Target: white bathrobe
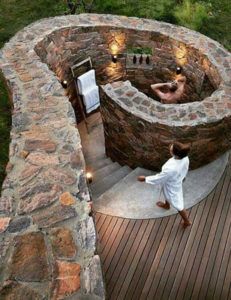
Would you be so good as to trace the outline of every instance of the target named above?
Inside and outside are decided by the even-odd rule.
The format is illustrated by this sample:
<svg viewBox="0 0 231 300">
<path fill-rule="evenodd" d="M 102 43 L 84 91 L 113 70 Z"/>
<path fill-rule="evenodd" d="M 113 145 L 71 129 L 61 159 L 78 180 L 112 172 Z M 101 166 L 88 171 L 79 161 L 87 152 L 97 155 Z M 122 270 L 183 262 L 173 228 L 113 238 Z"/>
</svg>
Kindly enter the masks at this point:
<svg viewBox="0 0 231 300">
<path fill-rule="evenodd" d="M 177 159 L 172 157 L 163 165 L 161 173 L 151 176 L 145 177 L 145 182 L 151 184 L 161 184 L 163 188 L 164 195 L 166 199 L 173 207 L 179 211 L 181 211 L 184 209 L 183 194 L 182 184 L 183 180 L 186 176 L 189 168 L 189 158 L 185 157 L 182 159 Z"/>
</svg>

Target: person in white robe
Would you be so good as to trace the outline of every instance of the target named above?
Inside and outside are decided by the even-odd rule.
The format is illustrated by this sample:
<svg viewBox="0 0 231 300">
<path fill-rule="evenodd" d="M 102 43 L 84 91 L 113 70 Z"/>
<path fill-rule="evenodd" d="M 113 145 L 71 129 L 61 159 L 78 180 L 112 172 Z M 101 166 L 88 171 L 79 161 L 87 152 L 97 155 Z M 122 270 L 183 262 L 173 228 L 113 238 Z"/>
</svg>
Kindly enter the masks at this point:
<svg viewBox="0 0 231 300">
<path fill-rule="evenodd" d="M 188 145 L 184 145 L 178 142 L 174 142 L 170 147 L 170 153 L 172 157 L 165 163 L 162 167 L 161 173 L 151 176 L 139 176 L 138 179 L 139 181 L 148 183 L 153 185 L 158 184 L 162 185 L 163 191 L 165 198 L 165 203 L 160 201 L 156 203 L 160 207 L 165 209 L 169 209 L 171 205 L 178 211 L 182 218 L 184 222 L 184 227 L 191 225 L 191 223 L 188 218 L 186 210 L 184 208 L 183 191 L 182 184 L 188 172 L 189 166 L 189 162 L 188 153 L 190 149 Z"/>
</svg>

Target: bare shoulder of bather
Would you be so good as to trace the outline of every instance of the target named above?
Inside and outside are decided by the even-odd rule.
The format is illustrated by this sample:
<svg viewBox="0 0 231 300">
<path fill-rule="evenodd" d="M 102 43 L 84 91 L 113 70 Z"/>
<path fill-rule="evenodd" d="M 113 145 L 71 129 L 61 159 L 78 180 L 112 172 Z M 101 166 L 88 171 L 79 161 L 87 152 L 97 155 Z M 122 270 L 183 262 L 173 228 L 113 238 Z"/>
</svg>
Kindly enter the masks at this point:
<svg viewBox="0 0 231 300">
<path fill-rule="evenodd" d="M 173 82 L 158 84 L 151 85 L 152 90 L 158 95 L 161 100 L 161 103 L 167 104 L 171 104 L 179 102 L 177 101 L 182 97 L 184 90 L 185 83 L 186 81 L 186 77 L 181 75 L 180 74 Z"/>
</svg>

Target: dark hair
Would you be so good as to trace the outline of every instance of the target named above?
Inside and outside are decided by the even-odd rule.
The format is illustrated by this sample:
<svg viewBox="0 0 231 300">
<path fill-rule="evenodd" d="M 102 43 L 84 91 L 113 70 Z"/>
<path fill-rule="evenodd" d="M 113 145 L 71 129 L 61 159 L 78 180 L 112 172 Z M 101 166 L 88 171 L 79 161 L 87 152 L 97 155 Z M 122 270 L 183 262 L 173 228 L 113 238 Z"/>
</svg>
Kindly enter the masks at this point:
<svg viewBox="0 0 231 300">
<path fill-rule="evenodd" d="M 173 145 L 173 154 L 180 158 L 181 159 L 187 156 L 190 150 L 190 146 L 187 144 L 183 144 L 179 142 L 174 142 Z"/>
<path fill-rule="evenodd" d="M 172 85 L 169 89 L 171 92 L 175 92 L 178 88 L 178 86 L 176 85 Z"/>
</svg>

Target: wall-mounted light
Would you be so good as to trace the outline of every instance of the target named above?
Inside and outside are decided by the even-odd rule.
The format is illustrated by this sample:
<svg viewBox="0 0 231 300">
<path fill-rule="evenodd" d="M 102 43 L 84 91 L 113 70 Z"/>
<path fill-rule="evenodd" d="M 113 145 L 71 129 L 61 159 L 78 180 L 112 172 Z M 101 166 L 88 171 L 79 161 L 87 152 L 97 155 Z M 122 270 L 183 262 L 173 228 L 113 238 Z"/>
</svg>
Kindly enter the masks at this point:
<svg viewBox="0 0 231 300">
<path fill-rule="evenodd" d="M 86 174 L 87 183 L 90 184 L 92 183 L 93 177 L 92 173 L 88 172 Z"/>
<path fill-rule="evenodd" d="M 61 81 L 61 83 L 62 87 L 66 89 L 68 85 L 66 80 L 65 80 Z"/>
<path fill-rule="evenodd" d="M 119 49 L 117 44 L 118 43 L 114 42 L 112 44 L 111 42 L 110 48 L 112 55 L 116 55 L 117 54 Z"/>
<path fill-rule="evenodd" d="M 176 73 L 177 75 L 181 74 L 182 71 L 182 67 L 178 66 L 176 69 Z"/>
<path fill-rule="evenodd" d="M 116 63 L 118 59 L 118 53 L 119 49 L 118 45 L 115 41 L 111 43 L 110 46 L 111 58 L 113 63 Z"/>
<path fill-rule="evenodd" d="M 118 59 L 117 55 L 112 55 L 111 58 L 112 56 L 112 61 L 113 63 L 117 63 L 117 57 Z"/>
</svg>

